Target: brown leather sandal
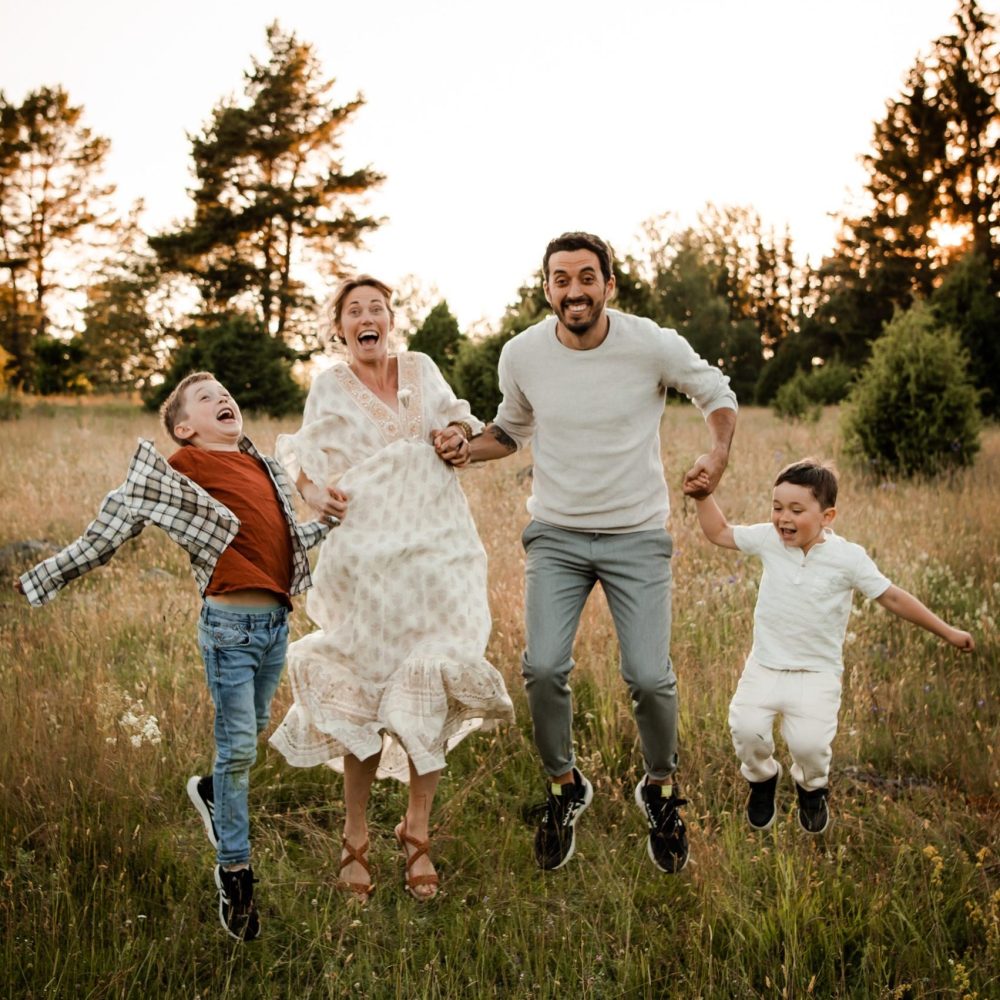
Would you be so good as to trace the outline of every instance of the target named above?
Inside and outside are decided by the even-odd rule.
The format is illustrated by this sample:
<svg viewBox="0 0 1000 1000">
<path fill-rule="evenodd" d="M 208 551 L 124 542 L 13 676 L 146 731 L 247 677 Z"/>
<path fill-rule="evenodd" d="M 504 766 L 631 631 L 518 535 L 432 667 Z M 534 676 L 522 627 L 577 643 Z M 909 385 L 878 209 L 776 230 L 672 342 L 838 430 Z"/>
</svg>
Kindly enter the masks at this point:
<svg viewBox="0 0 1000 1000">
<path fill-rule="evenodd" d="M 403 851 L 405 859 L 404 888 L 413 898 L 420 902 L 426 902 L 434 898 L 438 892 L 439 878 L 437 874 L 411 875 L 411 868 L 420 857 L 425 855 L 429 856 L 430 840 L 421 841 L 407 834 L 405 818 L 395 829 L 395 836 Z M 429 892 L 418 892 L 414 890 L 424 886 L 431 887 Z"/>
<path fill-rule="evenodd" d="M 342 853 L 339 872 L 353 862 L 359 864 L 371 879 L 371 870 L 367 857 L 370 845 L 368 838 L 360 848 L 356 848 L 345 839 L 342 842 Z M 367 902 L 375 887 L 372 881 L 365 883 L 350 881 L 338 878 L 335 884 L 338 889 L 351 893 L 354 901 L 362 904 Z"/>
</svg>

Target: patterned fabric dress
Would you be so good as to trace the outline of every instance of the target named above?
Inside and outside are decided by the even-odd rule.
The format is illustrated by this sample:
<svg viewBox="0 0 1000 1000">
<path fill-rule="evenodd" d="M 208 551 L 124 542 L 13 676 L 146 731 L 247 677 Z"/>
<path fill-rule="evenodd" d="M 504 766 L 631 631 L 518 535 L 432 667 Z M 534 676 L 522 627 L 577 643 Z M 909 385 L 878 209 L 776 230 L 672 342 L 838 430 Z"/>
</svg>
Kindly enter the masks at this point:
<svg viewBox="0 0 1000 1000">
<path fill-rule="evenodd" d="M 341 771 L 345 753 L 365 759 L 382 749 L 378 776 L 408 781 L 407 754 L 420 775 L 443 767 L 447 750 L 485 722 L 510 721 L 514 713 L 502 677 L 483 656 L 492 625 L 487 600 L 486 557 L 454 470 L 439 459 L 430 443 L 432 430 L 463 420 L 479 431 L 483 426 L 454 395 L 430 358 L 416 352 L 399 354 L 399 413 L 380 401 L 343 362 L 316 376 L 307 401 L 301 430 L 278 438 L 276 452 L 294 481 L 301 469 L 315 484 L 335 484 L 349 495 L 348 514 L 324 541 L 305 608 L 318 629 L 290 645 L 287 662 L 295 702 L 269 741 L 296 767 L 325 763 Z"/>
</svg>

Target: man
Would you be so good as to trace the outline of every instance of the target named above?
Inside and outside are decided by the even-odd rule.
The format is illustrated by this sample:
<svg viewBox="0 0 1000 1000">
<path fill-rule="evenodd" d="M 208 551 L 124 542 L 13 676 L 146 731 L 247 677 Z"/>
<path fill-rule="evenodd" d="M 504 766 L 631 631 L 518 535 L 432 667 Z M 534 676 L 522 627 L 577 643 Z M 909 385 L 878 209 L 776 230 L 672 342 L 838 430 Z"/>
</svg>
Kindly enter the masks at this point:
<svg viewBox="0 0 1000 1000">
<path fill-rule="evenodd" d="M 704 415 L 712 438 L 711 450 L 698 458 L 684 479 L 692 492 L 712 493 L 725 470 L 736 419 L 736 399 L 724 375 L 697 355 L 681 336 L 650 321 L 607 308 L 615 289 L 610 248 L 598 237 L 584 233 L 567 233 L 550 242 L 543 258 L 544 292 L 554 314 L 514 337 L 504 346 L 498 366 L 503 398 L 494 422 L 470 444 L 471 461 L 499 459 L 530 443 L 533 455 L 533 490 L 527 506 L 532 518 L 521 539 L 526 552 L 526 648 L 521 659 L 536 743 L 549 783 L 534 844 L 538 866 L 549 871 L 563 866 L 575 852 L 575 824 L 592 799 L 592 785 L 576 767 L 572 741 L 571 652 L 583 607 L 596 582 L 601 582 L 613 618 L 621 652 L 621 671 L 632 699 L 646 770 L 634 794 L 648 824 L 648 855 L 661 872 L 678 873 L 688 860 L 687 834 L 678 808 L 685 804 L 672 777 L 677 767 L 676 681 L 670 658 L 672 540 L 665 529 L 669 503 L 660 453 L 659 429 L 667 387 L 688 394 Z"/>
</svg>

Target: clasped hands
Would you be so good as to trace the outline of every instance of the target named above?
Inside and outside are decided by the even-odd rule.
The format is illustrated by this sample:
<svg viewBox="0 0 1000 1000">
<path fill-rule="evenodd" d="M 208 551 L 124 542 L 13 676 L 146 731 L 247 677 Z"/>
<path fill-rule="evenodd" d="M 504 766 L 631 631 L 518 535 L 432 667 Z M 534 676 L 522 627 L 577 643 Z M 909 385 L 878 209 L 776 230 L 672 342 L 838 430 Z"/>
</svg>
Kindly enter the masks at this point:
<svg viewBox="0 0 1000 1000">
<path fill-rule="evenodd" d="M 435 451 L 442 460 L 455 467 L 462 467 L 469 463 L 471 455 L 471 449 L 465 435 L 460 427 L 456 425 L 451 425 L 441 430 L 432 431 L 432 438 Z"/>
<path fill-rule="evenodd" d="M 683 494 L 698 500 L 704 499 L 714 492 L 726 468 L 727 460 L 711 452 L 699 456 L 695 463 L 685 474 L 682 485 Z"/>
</svg>

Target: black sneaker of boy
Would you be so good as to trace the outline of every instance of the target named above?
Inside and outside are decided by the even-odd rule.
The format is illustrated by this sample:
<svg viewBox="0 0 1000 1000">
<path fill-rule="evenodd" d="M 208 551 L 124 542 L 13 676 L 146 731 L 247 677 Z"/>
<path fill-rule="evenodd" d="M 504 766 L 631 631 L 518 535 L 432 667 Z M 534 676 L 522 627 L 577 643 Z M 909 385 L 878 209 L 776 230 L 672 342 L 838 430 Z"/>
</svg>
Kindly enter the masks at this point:
<svg viewBox="0 0 1000 1000">
<path fill-rule="evenodd" d="M 208 838 L 213 847 L 218 848 L 218 839 L 214 824 L 214 785 L 212 776 L 199 776 L 195 775 L 188 780 L 186 788 L 189 797 L 203 822 Z"/>
<path fill-rule="evenodd" d="M 573 781 L 558 786 L 558 795 L 553 784 L 548 787 L 546 801 L 529 809 L 528 818 L 540 817 L 534 839 L 534 851 L 537 864 L 544 870 L 555 870 L 560 868 L 572 858 L 575 850 L 575 824 L 592 801 L 593 789 L 591 783 L 574 767 Z"/>
<path fill-rule="evenodd" d="M 229 872 L 221 866 L 215 866 L 215 880 L 219 893 L 219 915 L 222 925 L 229 935 L 235 939 L 243 941 L 252 941 L 258 937 L 260 930 L 259 917 L 253 901 L 253 885 L 255 881 L 251 867 Z"/>
<path fill-rule="evenodd" d="M 806 791 L 796 783 L 798 799 L 798 816 L 800 825 L 804 831 L 813 835 L 823 834 L 829 825 L 830 817 L 827 801 L 828 795 L 828 788 L 824 787 L 810 791 Z"/>
<path fill-rule="evenodd" d="M 749 825 L 756 831 L 765 831 L 771 828 L 776 818 L 775 798 L 777 785 L 782 775 L 782 770 L 779 763 L 777 772 L 769 779 L 757 782 L 748 782 L 750 790 L 746 805 L 746 814 Z"/>
<path fill-rule="evenodd" d="M 664 796 L 662 786 L 649 783 L 645 775 L 635 788 L 634 798 L 648 825 L 647 854 L 659 871 L 671 874 L 679 873 L 687 864 L 689 857 L 689 848 L 685 825 L 679 813 L 679 808 L 687 804 L 687 800 L 676 796 L 676 785 L 669 796 Z"/>
</svg>

